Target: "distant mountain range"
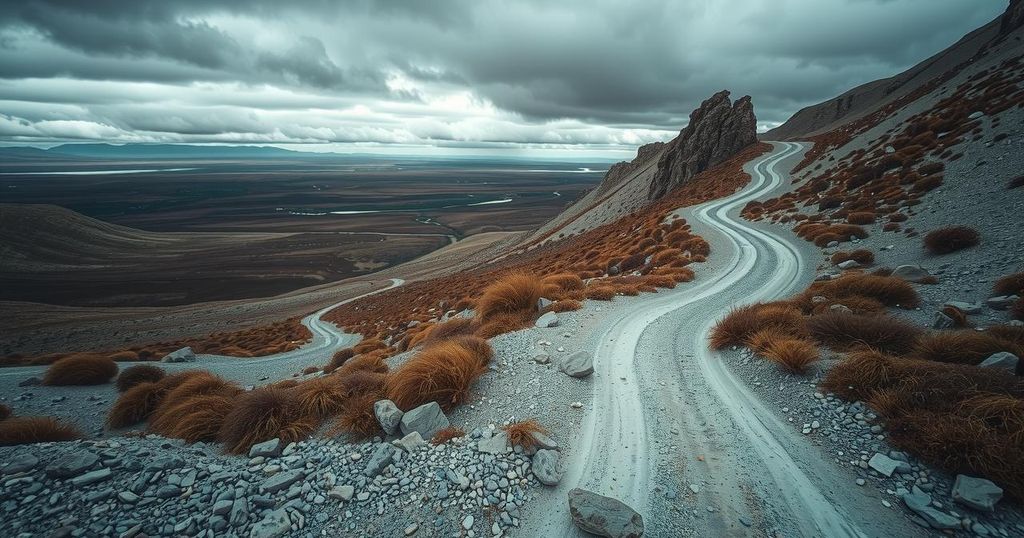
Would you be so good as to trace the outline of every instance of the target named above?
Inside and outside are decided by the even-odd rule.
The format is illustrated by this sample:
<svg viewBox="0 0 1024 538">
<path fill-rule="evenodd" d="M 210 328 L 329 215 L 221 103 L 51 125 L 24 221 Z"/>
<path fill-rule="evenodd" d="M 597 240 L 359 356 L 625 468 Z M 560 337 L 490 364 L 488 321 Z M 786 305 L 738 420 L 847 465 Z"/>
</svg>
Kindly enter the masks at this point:
<svg viewBox="0 0 1024 538">
<path fill-rule="evenodd" d="M 100 159 L 166 159 L 257 158 L 304 157 L 322 155 L 318 153 L 294 151 L 275 147 L 261 146 L 220 146 L 161 144 L 129 144 L 119 145 L 99 143 L 67 144 L 55 146 L 45 150 L 32 147 L 12 147 L 0 148 L 0 158 L 22 160 L 81 158 Z"/>
</svg>

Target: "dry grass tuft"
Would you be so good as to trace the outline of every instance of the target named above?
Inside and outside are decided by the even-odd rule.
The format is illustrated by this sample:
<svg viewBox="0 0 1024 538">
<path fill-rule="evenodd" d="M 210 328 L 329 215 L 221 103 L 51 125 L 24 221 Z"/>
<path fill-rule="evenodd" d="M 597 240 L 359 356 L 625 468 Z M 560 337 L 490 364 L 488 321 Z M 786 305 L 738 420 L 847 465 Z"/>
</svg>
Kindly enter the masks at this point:
<svg viewBox="0 0 1024 538">
<path fill-rule="evenodd" d="M 1020 296 L 1014 303 L 1011 308 L 1011 314 L 1014 319 L 1020 320 L 1024 320 L 1024 296 Z"/>
<path fill-rule="evenodd" d="M 314 417 L 318 420 L 323 420 L 340 412 L 344 404 L 346 397 L 341 381 L 338 376 L 327 376 L 309 380 L 299 384 L 294 390 L 296 402 L 302 414 L 306 416 Z M 364 374 L 375 375 L 364 371 L 356 371 L 354 375 Z"/>
<path fill-rule="evenodd" d="M 543 283 L 535 276 L 524 273 L 510 273 L 501 277 L 485 289 L 476 304 L 476 314 L 483 323 L 499 316 L 508 315 L 515 315 L 520 316 L 526 313 L 531 315 L 537 311 L 537 303 L 543 291 Z"/>
<path fill-rule="evenodd" d="M 866 225 L 874 223 L 876 218 L 875 214 L 871 212 L 853 212 L 848 215 L 846 220 L 849 224 L 860 225 Z"/>
<path fill-rule="evenodd" d="M 11 408 L 5 404 L 0 404 L 0 421 L 5 420 L 11 417 L 13 413 Z"/>
<path fill-rule="evenodd" d="M 938 255 L 951 253 L 977 245 L 980 241 L 980 234 L 974 229 L 964 226 L 950 226 L 952 227 L 941 228 L 928 233 L 924 238 L 923 243 L 925 248 L 932 254 Z"/>
<path fill-rule="evenodd" d="M 470 318 L 456 317 L 437 325 L 430 329 L 422 341 L 424 344 L 428 344 L 456 336 L 465 335 L 470 335 L 476 332 L 480 327 L 478 322 Z"/>
<path fill-rule="evenodd" d="M 384 397 L 380 394 L 371 392 L 353 397 L 347 400 L 341 413 L 328 435 L 336 435 L 343 432 L 350 434 L 358 438 L 369 438 L 380 432 L 380 426 L 374 411 L 374 403 Z"/>
<path fill-rule="evenodd" d="M 993 296 L 1006 296 L 1013 295 L 1024 296 L 1024 272 L 1004 276 L 997 280 L 993 287 Z"/>
<path fill-rule="evenodd" d="M 347 361 L 355 356 L 355 351 L 351 348 L 344 348 L 334 353 L 334 354 L 328 364 L 323 367 L 323 372 L 328 374 L 340 367 Z"/>
<path fill-rule="evenodd" d="M 13 417 L 0 422 L 0 446 L 10 446 L 46 442 L 55 442 L 70 441 L 84 438 L 83 434 L 75 427 L 52 417 Z"/>
<path fill-rule="evenodd" d="M 389 368 L 383 355 L 378 353 L 372 353 L 370 354 L 357 356 L 349 360 L 342 366 L 334 372 L 334 375 L 346 376 L 357 371 L 364 371 L 378 373 L 387 373 Z"/>
<path fill-rule="evenodd" d="M 437 432 L 430 441 L 432 444 L 437 445 L 445 444 L 453 439 L 466 436 L 464 430 L 454 426 L 449 426 L 442 429 Z"/>
<path fill-rule="evenodd" d="M 946 316 L 953 320 L 954 327 L 961 328 L 969 327 L 970 323 L 966 314 L 960 309 L 950 305 L 946 305 L 941 310 Z"/>
<path fill-rule="evenodd" d="M 906 309 L 916 308 L 920 303 L 920 298 L 913 286 L 905 281 L 897 277 L 854 273 L 847 273 L 836 279 L 827 281 L 815 282 L 803 295 L 808 299 L 813 296 L 818 295 L 841 301 L 848 297 L 855 296 L 872 298 L 888 306 L 896 306 Z"/>
<path fill-rule="evenodd" d="M 431 345 L 421 351 L 391 374 L 386 381 L 386 394 L 398 407 L 406 411 L 434 400 L 446 411 L 468 399 L 471 385 L 486 371 L 491 353 L 484 354 L 479 344 L 450 340 Z"/>
<path fill-rule="evenodd" d="M 948 331 L 932 332 L 922 337 L 912 351 L 911 356 L 916 359 L 940 362 L 976 365 L 994 353 L 1004 351 L 1012 353 L 1018 356 L 1024 356 L 1024 346 L 1018 343 L 1001 338 L 988 332 L 980 332 L 972 330 L 954 330 Z"/>
<path fill-rule="evenodd" d="M 499 335 L 529 327 L 531 325 L 533 316 L 531 312 L 526 315 L 523 313 L 515 313 L 511 314 L 500 314 L 493 316 L 479 327 L 475 334 L 482 338 L 489 339 Z"/>
<path fill-rule="evenodd" d="M 129 367 L 121 372 L 116 381 L 117 388 L 119 392 L 123 392 L 143 382 L 154 382 L 159 381 L 166 376 L 166 372 L 162 368 L 152 365 L 142 364 Z"/>
<path fill-rule="evenodd" d="M 149 430 L 165 437 L 182 439 L 188 443 L 216 441 L 219 432 L 223 425 L 226 416 L 233 406 L 235 398 L 227 394 L 195 394 L 178 401 L 164 401 L 162 412 L 149 423 Z"/>
<path fill-rule="evenodd" d="M 370 393 L 382 393 L 387 374 L 362 370 L 357 370 L 342 376 L 338 380 L 339 387 L 345 398 L 351 398 Z"/>
<path fill-rule="evenodd" d="M 365 354 L 384 349 L 387 347 L 385 343 L 377 338 L 368 338 L 361 341 L 352 348 L 355 355 Z"/>
<path fill-rule="evenodd" d="M 514 422 L 504 426 L 502 428 L 507 434 L 510 445 L 515 446 L 519 446 L 526 450 L 533 449 L 536 445 L 536 441 L 533 436 L 534 433 L 540 433 L 546 435 L 550 433 L 547 429 L 542 426 L 535 419 L 528 419 L 526 420 Z"/>
<path fill-rule="evenodd" d="M 240 394 L 234 406 L 224 417 L 223 425 L 218 433 L 218 440 L 225 444 L 226 451 L 235 454 L 246 454 L 253 445 L 277 437 L 285 444 L 301 440 L 313 432 L 318 425 L 317 421 L 311 417 L 303 415 L 295 400 L 288 390 L 273 388 L 261 388 Z"/>
<path fill-rule="evenodd" d="M 789 338 L 776 340 L 767 345 L 762 355 L 791 373 L 802 374 L 806 372 L 810 365 L 817 361 L 820 357 L 818 349 L 812 343 L 802 340 Z"/>
<path fill-rule="evenodd" d="M 106 423 L 109 428 L 118 429 L 135 425 L 147 420 L 157 408 L 166 393 L 166 389 L 156 382 L 143 382 L 123 392 L 109 411 Z"/>
<path fill-rule="evenodd" d="M 888 353 L 900 354 L 909 352 L 914 347 L 922 333 L 921 329 L 915 325 L 897 318 L 883 315 L 869 316 L 838 312 L 829 312 L 808 318 L 807 327 L 811 335 L 820 343 L 838 351 L 852 350 L 858 347 L 865 347 Z"/>
<path fill-rule="evenodd" d="M 858 249 L 851 252 L 838 251 L 830 259 L 832 265 L 838 265 L 846 261 L 853 260 L 862 265 L 869 265 L 873 263 L 875 259 L 874 255 L 870 250 L 862 249 Z"/>
<path fill-rule="evenodd" d="M 55 386 L 86 385 L 97 385 L 107 383 L 118 374 L 118 365 L 108 357 L 84 355 L 78 356 L 73 355 L 54 362 L 46 371 L 43 378 L 43 384 Z"/>
<path fill-rule="evenodd" d="M 722 349 L 731 345 L 746 345 L 748 341 L 755 333 L 768 329 L 775 329 L 791 337 L 799 337 L 806 334 L 803 317 L 799 309 L 792 305 L 780 303 L 758 303 L 733 309 L 728 315 L 717 323 L 713 329 L 710 338 L 710 344 L 713 349 Z"/>
<path fill-rule="evenodd" d="M 548 306 L 548 310 L 557 313 L 580 310 L 583 306 L 581 301 L 573 299 L 562 299 Z"/>
<path fill-rule="evenodd" d="M 597 284 L 593 285 L 588 285 L 585 292 L 585 299 L 608 301 L 613 299 L 616 295 L 615 287 L 603 284 Z"/>
</svg>

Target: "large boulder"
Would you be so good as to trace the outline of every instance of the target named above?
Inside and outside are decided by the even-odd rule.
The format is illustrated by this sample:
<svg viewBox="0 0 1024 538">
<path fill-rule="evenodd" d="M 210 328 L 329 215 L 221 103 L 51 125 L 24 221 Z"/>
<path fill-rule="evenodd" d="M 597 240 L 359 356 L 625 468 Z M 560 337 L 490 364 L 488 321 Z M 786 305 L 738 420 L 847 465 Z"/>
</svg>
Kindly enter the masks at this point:
<svg viewBox="0 0 1024 538">
<path fill-rule="evenodd" d="M 558 366 L 561 371 L 570 377 L 583 378 L 592 374 L 594 370 L 593 365 L 592 355 L 585 351 L 579 351 L 564 357 L 558 359 Z"/>
<path fill-rule="evenodd" d="M 666 145 L 658 161 L 657 168 L 648 191 L 648 199 L 657 200 L 678 186 L 687 182 L 695 175 L 723 162 L 757 141 L 757 123 L 750 97 L 746 96 L 732 102 L 728 91 L 721 91 L 710 97 L 691 113 L 689 123 L 678 136 Z"/>
<path fill-rule="evenodd" d="M 982 511 L 994 511 L 995 504 L 1003 497 L 1003 489 L 989 480 L 960 474 L 956 476 L 952 492 L 953 499 L 963 505 Z"/>
<path fill-rule="evenodd" d="M 643 535 L 644 528 L 642 516 L 630 507 L 618 500 L 581 489 L 575 488 L 568 493 L 570 512 L 573 523 L 582 530 L 594 535 L 612 538 L 638 538 Z"/>
<path fill-rule="evenodd" d="M 414 431 L 419 432 L 423 439 L 432 439 L 437 432 L 450 426 L 450 422 L 444 414 L 439 405 L 435 402 L 429 402 L 405 413 L 401 418 L 400 423 L 400 429 L 403 435 L 407 435 Z"/>
<path fill-rule="evenodd" d="M 161 360 L 161 362 L 169 363 L 192 362 L 196 361 L 196 356 L 191 347 L 185 347 L 165 355 Z"/>
<path fill-rule="evenodd" d="M 398 432 L 404 413 L 390 400 L 385 399 L 375 402 L 374 407 L 375 416 L 384 432 L 389 435 L 393 435 Z"/>
</svg>

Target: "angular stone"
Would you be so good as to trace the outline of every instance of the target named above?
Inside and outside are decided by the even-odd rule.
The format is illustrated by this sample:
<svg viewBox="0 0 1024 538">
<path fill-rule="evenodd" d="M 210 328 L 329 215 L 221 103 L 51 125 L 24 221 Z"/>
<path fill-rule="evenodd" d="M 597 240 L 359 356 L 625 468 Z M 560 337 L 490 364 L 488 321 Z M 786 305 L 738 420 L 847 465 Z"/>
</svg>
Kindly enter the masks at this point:
<svg viewBox="0 0 1024 538">
<path fill-rule="evenodd" d="M 34 376 L 25 379 L 19 382 L 18 385 L 20 387 L 37 386 L 42 384 L 42 380 L 38 377 Z"/>
<path fill-rule="evenodd" d="M 185 347 L 169 353 L 162 358 L 161 362 L 169 363 L 190 362 L 196 361 L 196 356 L 191 347 Z"/>
<path fill-rule="evenodd" d="M 375 402 L 374 407 L 375 416 L 385 433 L 389 435 L 394 435 L 398 432 L 404 413 L 390 400 L 385 399 Z"/>
<path fill-rule="evenodd" d="M 571 518 L 574 524 L 583 531 L 596 535 L 612 538 L 638 538 L 643 535 L 644 527 L 642 516 L 634 510 L 620 501 L 581 489 L 575 488 L 568 493 L 568 498 Z"/>
<path fill-rule="evenodd" d="M 75 486 L 78 487 L 90 485 L 108 479 L 112 476 L 112 471 L 108 468 L 102 468 L 71 479 L 71 483 Z"/>
<path fill-rule="evenodd" d="M 579 378 L 584 378 L 592 374 L 594 370 L 592 356 L 589 352 L 583 351 L 578 351 L 566 357 L 558 359 L 558 366 L 561 371 L 570 377 Z"/>
<path fill-rule="evenodd" d="M 846 260 L 836 265 L 841 269 L 851 269 L 860 267 L 860 263 L 855 260 Z"/>
<path fill-rule="evenodd" d="M 215 502 L 213 506 L 212 511 L 214 515 L 225 516 L 229 514 L 231 510 L 233 504 L 233 500 L 223 499 Z"/>
<path fill-rule="evenodd" d="M 296 469 L 278 473 L 263 481 L 261 488 L 268 493 L 272 494 L 286 489 L 296 482 L 304 478 L 304 472 L 300 469 Z"/>
<path fill-rule="evenodd" d="M 291 531 L 291 522 L 285 509 L 281 508 L 270 512 L 260 521 L 253 525 L 250 534 L 250 538 L 278 538 L 285 535 Z"/>
<path fill-rule="evenodd" d="M 0 471 L 4 474 L 12 474 L 24 472 L 34 469 L 39 464 L 39 459 L 35 456 L 31 454 L 23 453 L 11 459 Z"/>
<path fill-rule="evenodd" d="M 900 265 L 893 270 L 891 276 L 903 279 L 910 282 L 920 283 L 932 280 L 932 276 L 927 270 L 920 266 L 916 265 Z"/>
<path fill-rule="evenodd" d="M 1011 306 L 1019 297 L 1016 295 L 1009 295 L 1007 296 L 1000 296 L 992 297 L 986 300 L 986 305 L 993 309 L 1000 310 L 1005 310 Z"/>
<path fill-rule="evenodd" d="M 558 469 L 559 455 L 557 451 L 545 449 L 539 449 L 533 457 L 531 467 L 532 472 L 542 484 L 553 486 L 559 483 L 561 476 Z"/>
<path fill-rule="evenodd" d="M 1005 369 L 1015 373 L 1020 359 L 1014 354 L 1007 352 L 998 352 L 991 355 L 979 364 L 980 367 Z"/>
<path fill-rule="evenodd" d="M 539 353 L 533 357 L 533 361 L 539 364 L 548 364 L 550 361 L 550 356 L 545 353 Z"/>
<path fill-rule="evenodd" d="M 405 413 L 401 418 L 400 425 L 400 429 L 403 435 L 407 435 L 414 431 L 418 431 L 423 439 L 432 439 L 437 432 L 449 426 L 450 422 L 442 411 L 439 405 L 435 402 L 429 402 Z"/>
<path fill-rule="evenodd" d="M 485 453 L 497 455 L 498 454 L 503 454 L 513 451 L 509 444 L 507 432 L 501 431 L 488 438 L 479 439 L 477 446 L 479 451 Z"/>
<path fill-rule="evenodd" d="M 380 443 L 375 450 L 367 462 L 366 468 L 364 470 L 364 475 L 372 478 L 378 475 L 391 463 L 394 456 L 394 449 L 390 444 L 384 443 Z"/>
<path fill-rule="evenodd" d="M 334 499 L 344 501 L 350 501 L 354 495 L 354 487 L 350 485 L 343 485 L 331 489 L 328 493 L 328 496 Z"/>
<path fill-rule="evenodd" d="M 399 440 L 394 442 L 407 452 L 411 453 L 420 448 L 427 445 L 419 433 L 420 432 L 413 431 Z"/>
<path fill-rule="evenodd" d="M 932 328 L 941 330 L 945 329 L 949 329 L 955 327 L 955 321 L 944 313 L 942 312 L 937 312 L 934 320 L 932 324 Z"/>
<path fill-rule="evenodd" d="M 253 445 L 248 454 L 249 458 L 260 457 L 268 458 L 280 456 L 283 448 L 282 444 L 279 438 L 275 438 Z"/>
<path fill-rule="evenodd" d="M 99 461 L 99 457 L 95 454 L 87 450 L 77 450 L 61 457 L 46 467 L 46 473 L 48 477 L 61 479 L 70 478 L 79 475 L 91 468 Z"/>
<path fill-rule="evenodd" d="M 895 460 L 881 453 L 875 453 L 867 463 L 870 467 L 887 477 L 891 477 L 893 473 L 898 470 L 901 472 L 909 472 L 911 469 L 910 465 L 906 462 Z"/>
<path fill-rule="evenodd" d="M 556 441 L 555 441 L 547 435 L 539 431 L 530 432 L 537 447 L 541 449 L 556 450 L 560 450 L 560 448 Z"/>
<path fill-rule="evenodd" d="M 905 504 L 931 527 L 937 529 L 955 529 L 960 528 L 960 520 L 952 516 L 938 510 L 931 506 L 931 497 L 926 493 L 914 485 L 912 493 L 903 494 L 902 498 Z"/>
<path fill-rule="evenodd" d="M 995 506 L 1003 496 L 1003 489 L 989 480 L 960 474 L 956 476 L 952 492 L 953 499 L 963 505 L 982 511 L 994 511 Z"/>
<path fill-rule="evenodd" d="M 535 326 L 538 328 L 548 328 L 557 326 L 559 324 L 559 320 L 557 314 L 553 312 L 546 312 L 538 318 L 535 322 Z"/>
<path fill-rule="evenodd" d="M 955 308 L 961 311 L 965 314 L 971 315 L 980 314 L 982 311 L 982 306 L 977 303 L 969 303 L 961 301 L 948 301 L 943 305 Z"/>
</svg>

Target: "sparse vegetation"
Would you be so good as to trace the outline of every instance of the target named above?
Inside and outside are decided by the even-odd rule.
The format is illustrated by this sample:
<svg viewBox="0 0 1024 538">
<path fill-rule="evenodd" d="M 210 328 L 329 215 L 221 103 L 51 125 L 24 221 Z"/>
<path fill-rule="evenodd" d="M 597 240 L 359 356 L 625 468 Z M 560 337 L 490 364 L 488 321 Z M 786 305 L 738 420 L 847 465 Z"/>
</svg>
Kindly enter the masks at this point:
<svg viewBox="0 0 1024 538">
<path fill-rule="evenodd" d="M 934 230 L 925 235 L 923 242 L 925 248 L 932 254 L 936 255 L 947 254 L 965 249 L 977 245 L 980 241 L 980 234 L 972 228 L 964 226 L 953 226 Z"/>
<path fill-rule="evenodd" d="M 156 366 L 145 364 L 128 367 L 117 376 L 116 384 L 119 392 L 123 392 L 143 382 L 155 382 L 161 380 L 166 374 L 162 368 Z"/>
<path fill-rule="evenodd" d="M 302 415 L 299 407 L 286 389 L 272 388 L 259 388 L 239 395 L 234 406 L 224 417 L 223 424 L 218 434 L 218 440 L 224 444 L 227 452 L 235 454 L 245 454 L 253 445 L 276 437 L 287 443 L 298 441 L 310 435 L 317 426 L 317 422 L 313 418 Z"/>
<path fill-rule="evenodd" d="M 847 223 L 857 225 L 864 225 L 873 224 L 876 219 L 876 215 L 872 212 L 852 212 L 847 217 Z"/>
<path fill-rule="evenodd" d="M 841 301 L 851 297 L 864 297 L 874 299 L 887 306 L 896 306 L 906 309 L 916 308 L 920 302 L 919 296 L 911 284 L 897 277 L 853 273 L 844 275 L 834 280 L 816 282 L 797 299 L 804 305 L 809 305 L 813 296 L 820 296 Z"/>
<path fill-rule="evenodd" d="M 486 370 L 490 354 L 481 354 L 482 345 L 470 345 L 464 341 L 449 340 L 428 346 L 402 365 L 387 378 L 385 384 L 387 397 L 393 401 L 399 408 L 407 411 L 430 401 L 436 401 L 443 409 L 448 410 L 468 399 L 470 387 Z"/>
<path fill-rule="evenodd" d="M 547 435 L 551 433 L 533 418 L 521 421 L 513 422 L 502 427 L 507 434 L 510 445 L 514 446 L 518 446 L 526 450 L 536 447 L 537 442 L 533 434 L 537 433 Z"/>
<path fill-rule="evenodd" d="M 85 437 L 78 429 L 71 425 L 51 417 L 12 417 L 0 422 L 0 446 L 8 446 L 47 442 L 57 442 L 77 440 Z"/>
<path fill-rule="evenodd" d="M 43 378 L 43 384 L 59 386 L 78 385 L 98 385 L 110 382 L 118 373 L 118 365 L 108 357 L 91 355 L 74 356 L 74 355 L 55 361 L 46 371 Z"/>
<path fill-rule="evenodd" d="M 837 350 L 843 351 L 866 347 L 888 353 L 904 354 L 912 350 L 923 331 L 910 322 L 884 315 L 869 316 L 838 312 L 829 312 L 807 318 L 807 326 L 811 335 L 820 343 Z"/>
<path fill-rule="evenodd" d="M 495 321 L 501 321 L 500 328 L 508 327 L 512 330 L 518 329 L 528 321 L 532 320 L 537 311 L 537 304 L 543 292 L 543 284 L 536 276 L 523 273 L 514 272 L 503 276 L 486 288 L 477 302 L 476 315 L 485 328 L 489 323 L 496 327 Z"/>
</svg>

